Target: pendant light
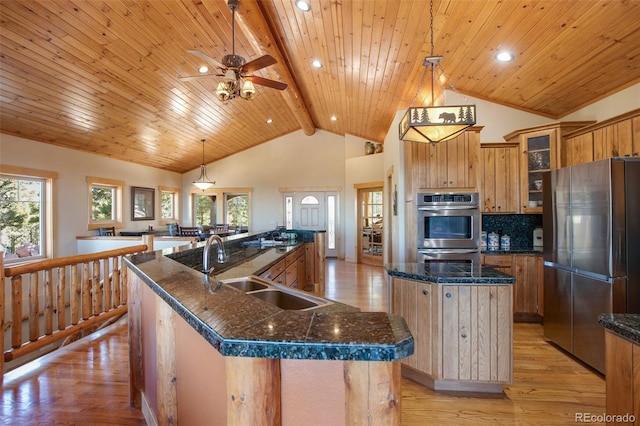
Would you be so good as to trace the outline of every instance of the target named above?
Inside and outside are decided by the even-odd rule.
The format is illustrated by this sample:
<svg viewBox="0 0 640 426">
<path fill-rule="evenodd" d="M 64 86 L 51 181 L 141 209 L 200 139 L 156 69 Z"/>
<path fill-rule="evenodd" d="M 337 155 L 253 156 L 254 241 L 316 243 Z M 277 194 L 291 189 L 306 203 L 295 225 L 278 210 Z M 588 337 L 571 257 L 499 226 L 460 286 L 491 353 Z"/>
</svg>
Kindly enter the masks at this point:
<svg viewBox="0 0 640 426">
<path fill-rule="evenodd" d="M 437 70 L 444 75 L 443 71 L 439 67 L 442 56 L 434 55 L 433 6 L 433 0 L 430 1 L 430 9 L 431 56 L 427 56 L 422 63 L 425 68 L 420 85 L 407 111 L 399 123 L 399 140 L 421 142 L 434 144 L 454 138 L 476 123 L 476 110 L 474 105 L 434 106 L 434 88 Z M 428 70 L 431 70 L 431 106 L 412 106 L 421 89 Z"/>
<path fill-rule="evenodd" d="M 200 174 L 197 179 L 193 181 L 193 184 L 204 192 L 206 190 L 215 185 L 215 181 L 211 181 L 208 177 L 206 173 L 206 166 L 204 162 L 205 161 L 204 156 L 204 147 L 205 139 L 202 139 L 202 163 L 200 167 Z"/>
</svg>

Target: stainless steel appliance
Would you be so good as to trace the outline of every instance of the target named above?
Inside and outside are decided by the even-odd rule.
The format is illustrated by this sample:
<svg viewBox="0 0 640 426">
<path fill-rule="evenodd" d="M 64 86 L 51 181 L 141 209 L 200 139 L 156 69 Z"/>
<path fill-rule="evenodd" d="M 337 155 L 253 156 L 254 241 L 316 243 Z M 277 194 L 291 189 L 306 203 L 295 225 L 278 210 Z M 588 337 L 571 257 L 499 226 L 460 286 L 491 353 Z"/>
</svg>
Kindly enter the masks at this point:
<svg viewBox="0 0 640 426">
<path fill-rule="evenodd" d="M 480 250 L 480 217 L 478 201 L 478 193 L 439 193 L 417 193 L 417 233 L 418 261 L 431 260 L 441 260 L 478 259 Z"/>
<path fill-rule="evenodd" d="M 544 334 L 548 339 L 604 374 L 604 329 L 596 322 L 599 313 L 640 313 L 640 234 L 640 158 L 616 158 L 593 162 L 547 172 L 543 174 L 544 313 Z"/>
</svg>

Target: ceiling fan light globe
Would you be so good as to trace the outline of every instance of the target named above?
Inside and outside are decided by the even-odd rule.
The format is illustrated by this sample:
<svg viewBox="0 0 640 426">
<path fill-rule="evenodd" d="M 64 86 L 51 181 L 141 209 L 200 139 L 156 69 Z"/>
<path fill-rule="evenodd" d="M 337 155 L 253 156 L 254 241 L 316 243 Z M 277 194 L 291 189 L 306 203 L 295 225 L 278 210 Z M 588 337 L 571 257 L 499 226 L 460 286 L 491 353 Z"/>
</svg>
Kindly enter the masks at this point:
<svg viewBox="0 0 640 426">
<path fill-rule="evenodd" d="M 243 85 L 243 88 L 241 93 L 241 97 L 248 100 L 253 98 L 255 95 L 256 91 L 255 87 L 251 81 L 245 81 Z"/>
<path fill-rule="evenodd" d="M 217 87 L 216 94 L 219 100 L 221 101 L 225 101 L 229 99 L 230 97 L 230 91 L 229 91 L 227 86 L 224 82 L 220 82 Z"/>
</svg>

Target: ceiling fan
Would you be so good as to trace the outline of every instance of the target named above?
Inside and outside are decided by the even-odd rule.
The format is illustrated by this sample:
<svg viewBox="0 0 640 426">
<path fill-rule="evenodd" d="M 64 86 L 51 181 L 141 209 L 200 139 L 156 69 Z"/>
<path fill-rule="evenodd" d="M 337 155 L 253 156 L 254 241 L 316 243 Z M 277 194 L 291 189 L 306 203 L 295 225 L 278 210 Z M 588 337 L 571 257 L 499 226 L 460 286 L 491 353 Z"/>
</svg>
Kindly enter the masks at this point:
<svg viewBox="0 0 640 426">
<path fill-rule="evenodd" d="M 278 63 L 271 55 L 264 55 L 254 60 L 248 62 L 241 56 L 235 54 L 235 12 L 239 9 L 239 4 L 238 0 L 228 0 L 228 7 L 232 12 L 232 54 L 225 55 L 220 62 L 198 50 L 188 50 L 189 53 L 202 59 L 220 70 L 220 74 L 207 74 L 183 77 L 177 77 L 181 81 L 186 81 L 208 77 L 223 77 L 223 80 L 217 85 L 216 94 L 219 100 L 224 102 L 237 97 L 248 99 L 254 98 L 256 91 L 253 83 L 279 90 L 283 90 L 287 88 L 287 84 L 250 74 L 263 68 Z"/>
</svg>

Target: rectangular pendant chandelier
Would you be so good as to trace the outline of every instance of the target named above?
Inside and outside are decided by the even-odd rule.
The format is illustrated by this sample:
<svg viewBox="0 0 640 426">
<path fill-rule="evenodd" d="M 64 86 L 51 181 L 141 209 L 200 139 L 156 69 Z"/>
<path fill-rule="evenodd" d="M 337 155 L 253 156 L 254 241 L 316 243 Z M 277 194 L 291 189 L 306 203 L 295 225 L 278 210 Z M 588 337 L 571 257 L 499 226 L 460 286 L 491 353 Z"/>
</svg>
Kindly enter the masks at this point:
<svg viewBox="0 0 640 426">
<path fill-rule="evenodd" d="M 475 105 L 454 105 L 452 106 L 425 106 L 409 107 L 399 124 L 399 136 L 400 140 L 428 143 L 439 143 L 456 137 L 470 127 L 476 124 L 476 109 Z"/>
</svg>

